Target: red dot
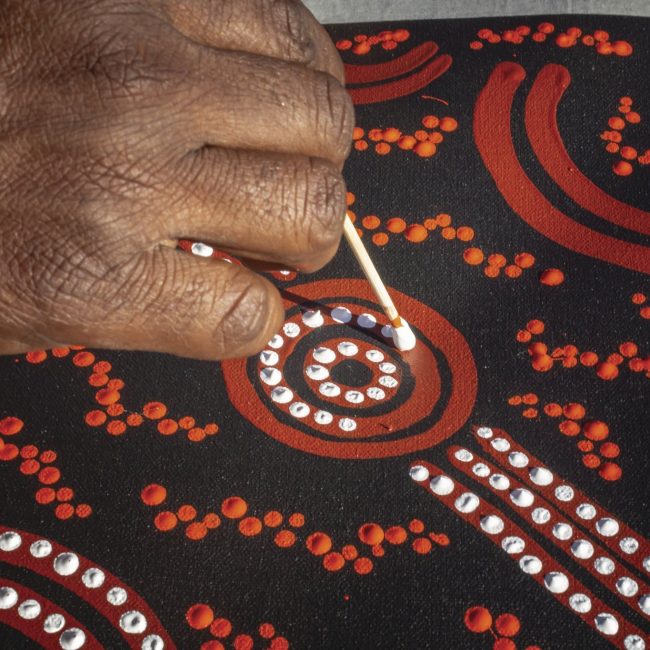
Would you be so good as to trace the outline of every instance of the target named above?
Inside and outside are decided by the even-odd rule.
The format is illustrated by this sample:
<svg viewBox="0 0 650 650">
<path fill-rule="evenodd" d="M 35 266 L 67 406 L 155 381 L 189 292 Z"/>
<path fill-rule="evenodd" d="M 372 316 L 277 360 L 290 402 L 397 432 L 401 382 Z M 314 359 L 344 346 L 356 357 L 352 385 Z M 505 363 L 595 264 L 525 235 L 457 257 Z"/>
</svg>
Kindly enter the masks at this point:
<svg viewBox="0 0 650 650">
<path fill-rule="evenodd" d="M 60 478 L 60 471 L 55 467 L 46 467 L 40 471 L 38 477 L 40 482 L 47 485 L 53 484 L 57 482 Z"/>
<path fill-rule="evenodd" d="M 144 504 L 151 506 L 160 505 L 166 499 L 167 493 L 166 489 L 162 486 L 157 484 L 150 484 L 141 490 L 141 499 Z"/>
<path fill-rule="evenodd" d="M 492 625 L 492 616 L 487 608 L 479 606 L 469 608 L 464 614 L 464 621 L 467 628 L 473 632 L 478 633 L 482 633 L 488 630 Z"/>
<path fill-rule="evenodd" d="M 516 646 L 514 642 L 510 639 L 504 638 L 499 638 L 494 641 L 493 650 L 516 650 Z"/>
<path fill-rule="evenodd" d="M 621 468 L 616 463 L 610 462 L 604 462 L 601 466 L 599 472 L 600 476 L 604 479 L 610 481 L 615 481 L 621 478 L 622 472 Z"/>
<path fill-rule="evenodd" d="M 599 377 L 604 380 L 609 381 L 613 380 L 618 376 L 619 372 L 618 367 L 614 364 L 608 361 L 599 363 L 596 367 L 596 372 Z"/>
<path fill-rule="evenodd" d="M 354 560 L 354 569 L 358 574 L 363 575 L 367 574 L 371 572 L 373 568 L 373 562 L 368 558 L 362 557 Z"/>
<path fill-rule="evenodd" d="M 358 531 L 359 539 L 365 544 L 373 546 L 382 542 L 384 538 L 384 531 L 377 523 L 366 523 L 361 526 Z"/>
<path fill-rule="evenodd" d="M 322 532 L 315 532 L 307 537 L 306 544 L 307 549 L 314 555 L 324 555 L 330 551 L 332 547 L 332 540 L 328 535 Z"/>
<path fill-rule="evenodd" d="M 212 609 L 208 605 L 202 604 L 195 604 L 188 609 L 186 613 L 186 620 L 191 627 L 198 630 L 208 628 L 214 619 L 214 614 Z"/>
<path fill-rule="evenodd" d="M 520 621 L 515 615 L 508 613 L 504 613 L 497 617 L 495 624 L 496 631 L 501 635 L 507 637 L 515 636 L 520 631 Z"/>
<path fill-rule="evenodd" d="M 554 268 L 550 268 L 545 270 L 541 273 L 539 277 L 542 284 L 549 286 L 557 286 L 563 283 L 565 278 L 564 274 L 561 270 Z"/>
<path fill-rule="evenodd" d="M 252 650 L 254 646 L 254 642 L 252 637 L 245 634 L 241 634 L 236 636 L 234 640 L 233 645 L 234 650 Z"/>
<path fill-rule="evenodd" d="M 345 559 L 342 554 L 336 552 L 332 552 L 327 554 L 323 559 L 323 565 L 326 570 L 331 571 L 338 571 L 344 567 L 345 563 Z"/>
<path fill-rule="evenodd" d="M 610 442 L 606 442 L 601 445 L 600 449 L 600 453 L 603 457 L 610 458 L 617 458 L 620 454 L 620 449 L 618 445 L 614 443 Z"/>
<path fill-rule="evenodd" d="M 9 436 L 14 435 L 20 432 L 23 428 L 24 422 L 18 418 L 10 416 L 3 418 L 0 422 L 0 433 Z"/>
<path fill-rule="evenodd" d="M 232 625 L 228 619 L 222 618 L 216 618 L 210 626 L 210 630 L 211 634 L 217 638 L 225 638 L 229 636 L 232 630 Z"/>
<path fill-rule="evenodd" d="M 171 530 L 176 527 L 178 519 L 174 513 L 167 511 L 163 511 L 156 515 L 154 522 L 157 529 L 164 532 Z"/>
<path fill-rule="evenodd" d="M 273 639 L 270 643 L 269 650 L 289 650 L 289 642 L 285 637 L 279 636 Z"/>
<path fill-rule="evenodd" d="M 628 162 L 624 160 L 620 160 L 615 162 L 612 168 L 615 174 L 622 176 L 627 176 L 633 173 L 633 169 L 632 165 Z"/>
<path fill-rule="evenodd" d="M 64 520 L 68 519 L 73 516 L 74 512 L 74 508 L 71 504 L 67 503 L 62 503 L 56 507 L 55 512 L 55 516 L 60 519 Z"/>
</svg>

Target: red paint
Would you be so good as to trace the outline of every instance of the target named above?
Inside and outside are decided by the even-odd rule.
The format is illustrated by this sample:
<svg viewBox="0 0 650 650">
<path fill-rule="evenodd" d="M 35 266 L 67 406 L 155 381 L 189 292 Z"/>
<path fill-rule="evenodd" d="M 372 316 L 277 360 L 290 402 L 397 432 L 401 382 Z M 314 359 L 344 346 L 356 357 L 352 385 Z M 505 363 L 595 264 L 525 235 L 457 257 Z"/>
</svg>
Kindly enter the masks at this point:
<svg viewBox="0 0 650 650">
<path fill-rule="evenodd" d="M 403 75 L 417 68 L 433 57 L 438 50 L 438 45 L 432 41 L 428 41 L 416 46 L 408 52 L 388 62 L 371 65 L 364 65 L 344 64 L 346 84 L 359 84 L 376 82 Z"/>
<path fill-rule="evenodd" d="M 427 63 L 422 69 L 405 78 L 378 85 L 360 88 L 352 88 L 348 91 L 355 105 L 378 103 L 405 96 L 420 90 L 445 73 L 452 64 L 452 57 L 444 54 Z"/>
<path fill-rule="evenodd" d="M 557 107 L 571 81 L 570 73 L 563 65 L 550 64 L 543 67 L 535 80 L 526 101 L 525 118 L 526 130 L 534 152 L 545 170 L 570 198 L 585 209 L 610 222 L 641 234 L 650 235 L 650 213 L 613 198 L 582 174 L 568 154 L 559 131 L 557 121 Z"/>
<path fill-rule="evenodd" d="M 414 391 L 400 409 L 380 417 L 363 417 L 357 409 L 350 409 L 349 416 L 357 420 L 357 430 L 343 433 L 338 427 L 336 421 L 326 427 L 312 423 L 306 417 L 300 424 L 307 424 L 320 435 L 348 437 L 348 441 L 318 438 L 282 422 L 274 416 L 275 409 L 283 406 L 260 398 L 248 375 L 246 360 L 232 360 L 221 363 L 229 398 L 238 411 L 257 428 L 283 443 L 311 454 L 349 459 L 391 457 L 428 448 L 451 436 L 464 424 L 474 404 L 477 388 L 477 376 L 472 354 L 463 336 L 447 321 L 431 308 L 396 290 L 390 291 L 403 316 L 420 330 L 432 345 L 445 355 L 452 377 L 451 393 L 447 406 L 437 422 L 421 433 L 408 436 L 408 428 L 430 413 L 439 395 L 439 379 L 435 359 L 427 346 L 421 343 L 412 351 L 401 356 L 408 365 L 415 381 Z M 345 295 L 351 295 L 374 303 L 374 297 L 366 281 L 351 279 L 321 281 L 290 288 L 293 293 L 307 302 L 314 300 L 324 303 L 329 301 L 334 305 L 345 305 Z M 385 318 L 378 312 L 364 306 L 346 304 L 353 314 L 373 313 L 381 323 Z M 285 345 L 278 352 L 282 359 L 289 356 L 298 340 L 285 338 Z M 405 438 L 387 441 L 376 440 L 382 436 L 404 432 Z M 286 310 L 297 304 L 287 299 L 285 303 Z M 354 341 L 354 330 L 350 329 L 350 340 Z M 400 354 L 390 348 L 390 354 Z"/>
<path fill-rule="evenodd" d="M 573 220 L 552 205 L 533 183 L 522 168 L 514 148 L 510 126 L 510 120 L 513 98 L 526 73 L 522 67 L 516 63 L 506 62 L 496 66 L 476 102 L 474 114 L 474 132 L 475 142 L 486 167 L 492 176 L 501 194 L 510 207 L 533 228 L 553 241 L 573 251 L 633 270 L 650 274 L 650 248 L 622 241 L 599 233 Z"/>
</svg>

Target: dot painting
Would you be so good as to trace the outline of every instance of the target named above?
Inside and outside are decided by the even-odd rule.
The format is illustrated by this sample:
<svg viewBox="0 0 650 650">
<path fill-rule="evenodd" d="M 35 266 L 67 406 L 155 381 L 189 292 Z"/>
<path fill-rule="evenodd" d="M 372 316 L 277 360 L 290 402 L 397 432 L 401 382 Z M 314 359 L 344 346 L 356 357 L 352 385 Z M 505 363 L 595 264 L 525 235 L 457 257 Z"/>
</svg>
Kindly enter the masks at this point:
<svg viewBox="0 0 650 650">
<path fill-rule="evenodd" d="M 239 650 L 306 648 L 473 648 L 489 650 L 572 648 L 650 649 L 650 553 L 643 487 L 647 484 L 650 357 L 650 229 L 647 18 L 536 15 L 532 16 L 327 26 L 355 111 L 341 203 L 416 338 L 416 348 L 402 353 L 393 345 L 392 328 L 345 242 L 326 267 L 309 275 L 287 266 L 262 272 L 279 290 L 285 313 L 279 330 L 251 358 L 201 362 L 152 353 L 94 349 L 74 340 L 0 359 L 0 466 L 4 503 L 0 525 L 0 636 L 7 647 Z M 198 241 L 180 231 L 176 254 L 196 257 L 203 264 L 247 264 L 220 241 Z"/>
</svg>

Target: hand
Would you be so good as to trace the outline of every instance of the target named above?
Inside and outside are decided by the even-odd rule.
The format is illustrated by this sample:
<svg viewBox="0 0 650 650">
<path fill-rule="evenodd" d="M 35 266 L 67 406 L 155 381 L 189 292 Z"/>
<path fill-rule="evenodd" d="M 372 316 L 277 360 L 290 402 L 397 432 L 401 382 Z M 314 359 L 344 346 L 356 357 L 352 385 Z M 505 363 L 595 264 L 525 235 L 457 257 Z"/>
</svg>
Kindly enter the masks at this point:
<svg viewBox="0 0 650 650">
<path fill-rule="evenodd" d="M 186 238 L 209 242 L 233 255 L 313 272 L 330 260 L 338 248 L 345 211 L 345 187 L 340 172 L 349 150 L 354 116 L 344 85 L 342 64 L 327 34 L 298 0 L 3 0 L 0 15 L 0 355 L 73 343 L 95 347 L 154 350 L 207 360 L 256 353 L 280 327 L 284 313 L 277 289 L 247 267 L 192 256 L 161 244 L 168 239 Z"/>
</svg>

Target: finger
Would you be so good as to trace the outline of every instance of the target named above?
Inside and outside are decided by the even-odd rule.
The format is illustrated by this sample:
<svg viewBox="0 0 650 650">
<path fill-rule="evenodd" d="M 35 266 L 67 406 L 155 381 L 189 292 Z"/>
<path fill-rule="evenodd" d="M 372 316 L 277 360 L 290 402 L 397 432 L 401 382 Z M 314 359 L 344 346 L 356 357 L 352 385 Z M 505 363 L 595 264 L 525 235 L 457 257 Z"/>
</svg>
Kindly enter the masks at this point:
<svg viewBox="0 0 650 650">
<path fill-rule="evenodd" d="M 342 62 L 328 34 L 299 0 L 197 0 L 191 3 L 181 0 L 163 0 L 160 9 L 174 28 L 195 42 L 222 50 L 235 50 L 272 57 L 301 64 L 330 74 L 344 84 L 344 75 Z"/>
<path fill-rule="evenodd" d="M 0 356 L 5 355 L 21 354 L 32 350 L 35 346 L 30 344 L 12 339 L 0 338 Z"/>
<path fill-rule="evenodd" d="M 278 292 L 270 282 L 242 266 L 190 256 L 181 251 L 161 246 L 134 257 L 100 282 L 94 281 L 91 290 L 79 282 L 73 295 L 59 296 L 57 300 L 58 313 L 70 315 L 64 323 L 60 317 L 55 323 L 42 323 L 43 329 L 60 340 L 74 340 L 80 344 L 92 347 L 157 351 L 198 359 L 213 360 L 244 356 L 258 352 L 279 329 L 283 318 L 283 308 Z"/>
<path fill-rule="evenodd" d="M 160 217 L 166 228 L 165 237 L 175 239 L 189 239 L 207 242 L 236 256 L 272 262 L 304 271 L 313 271 L 325 265 L 334 255 L 339 245 L 345 213 L 345 184 L 339 171 L 330 163 L 317 159 L 276 154 L 264 154 L 213 147 L 208 147 L 184 158 L 180 165 L 170 169 L 165 192 L 149 197 L 153 204 L 148 208 Z"/>
</svg>

